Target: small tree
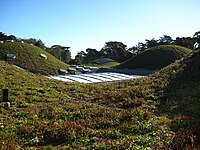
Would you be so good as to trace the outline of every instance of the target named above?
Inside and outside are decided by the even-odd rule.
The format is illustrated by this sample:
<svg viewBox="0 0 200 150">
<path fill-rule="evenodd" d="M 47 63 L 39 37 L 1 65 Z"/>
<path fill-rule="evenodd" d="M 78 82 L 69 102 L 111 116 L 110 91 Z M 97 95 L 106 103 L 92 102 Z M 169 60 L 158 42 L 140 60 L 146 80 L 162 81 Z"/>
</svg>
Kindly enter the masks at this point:
<svg viewBox="0 0 200 150">
<path fill-rule="evenodd" d="M 79 56 L 75 56 L 74 63 L 74 64 L 78 65 L 82 64 L 81 60 Z"/>
<path fill-rule="evenodd" d="M 71 54 L 70 50 L 66 49 L 67 50 L 63 50 L 61 53 L 61 60 L 66 63 L 69 63 L 71 60 Z"/>
</svg>

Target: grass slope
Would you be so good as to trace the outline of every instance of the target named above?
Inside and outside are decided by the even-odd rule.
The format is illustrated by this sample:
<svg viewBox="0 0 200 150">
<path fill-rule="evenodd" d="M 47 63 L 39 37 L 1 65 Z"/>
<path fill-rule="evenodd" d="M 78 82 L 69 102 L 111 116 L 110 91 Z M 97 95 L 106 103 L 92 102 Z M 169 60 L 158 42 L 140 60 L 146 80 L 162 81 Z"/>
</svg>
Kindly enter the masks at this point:
<svg viewBox="0 0 200 150">
<path fill-rule="evenodd" d="M 86 66 L 91 66 L 101 68 L 114 68 L 114 67 L 119 65 L 121 63 L 115 62 L 109 62 L 107 63 L 99 65 L 101 64 L 91 64 L 93 63 L 87 64 L 83 64 Z"/>
<path fill-rule="evenodd" d="M 139 54 L 131 58 L 118 66 L 116 67 L 119 68 L 124 68 L 133 69 L 137 68 L 156 69 L 160 69 L 170 64 L 176 60 L 181 58 L 191 52 L 191 50 L 180 46 L 170 45 L 161 45 L 163 46 L 158 46 L 150 48 Z"/>
<path fill-rule="evenodd" d="M 19 64 L 31 69 L 35 69 L 45 74 L 49 74 L 53 75 L 58 74 L 58 70 L 61 68 L 67 68 L 68 66 L 68 65 L 60 61 L 56 58 L 50 54 L 43 50 L 35 46 L 25 43 L 16 43 L 18 42 L 11 43 L 5 42 L 7 43 L 1 43 L 0 46 L 0 54 L 1 54 L 0 58 L 1 58 L 5 55 L 10 53 L 16 55 L 16 59 L 14 61 Z M 44 58 L 40 57 L 40 54 L 45 54 L 47 57 L 46 61 Z"/>
<path fill-rule="evenodd" d="M 200 52 L 199 52 L 178 61 L 156 73 L 148 77 L 134 80 L 120 82 L 96 84 L 84 84 L 66 83 L 52 80 L 29 73 L 9 65 L 2 61 L 0 63 L 0 89 L 5 88 L 9 88 L 11 106 L 8 110 L 3 107 L 3 103 L 0 104 L 0 149 L 25 149 L 29 148 L 36 149 L 52 149 L 55 147 L 59 149 L 193 149 L 197 148 L 200 137 L 199 132 L 200 99 L 199 95 L 200 91 L 200 82 L 199 78 L 200 72 Z M 185 77 L 189 74 L 189 78 Z"/>
</svg>

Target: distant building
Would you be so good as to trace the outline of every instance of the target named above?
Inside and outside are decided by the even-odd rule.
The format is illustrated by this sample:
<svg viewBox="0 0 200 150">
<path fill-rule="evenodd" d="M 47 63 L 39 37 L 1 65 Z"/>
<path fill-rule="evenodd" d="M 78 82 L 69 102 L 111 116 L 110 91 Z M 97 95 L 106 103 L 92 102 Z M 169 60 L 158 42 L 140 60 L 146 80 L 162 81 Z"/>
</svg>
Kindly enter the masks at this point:
<svg viewBox="0 0 200 150">
<path fill-rule="evenodd" d="M 100 59 L 93 61 L 97 64 L 104 64 L 110 62 L 117 62 L 115 60 L 108 58 L 103 58 L 101 59 Z"/>
</svg>

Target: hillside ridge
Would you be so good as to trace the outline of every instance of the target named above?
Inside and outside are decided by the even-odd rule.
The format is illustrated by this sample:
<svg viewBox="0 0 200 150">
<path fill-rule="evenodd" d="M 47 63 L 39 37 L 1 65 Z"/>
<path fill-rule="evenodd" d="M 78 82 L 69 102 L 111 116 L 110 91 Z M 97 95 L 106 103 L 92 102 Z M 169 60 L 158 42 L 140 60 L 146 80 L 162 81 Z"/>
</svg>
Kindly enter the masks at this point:
<svg viewBox="0 0 200 150">
<path fill-rule="evenodd" d="M 56 75 L 58 74 L 58 70 L 62 68 L 66 68 L 69 67 L 68 65 L 62 62 L 44 50 L 33 45 L 25 43 L 14 42 L 12 43 L 10 42 L 0 43 L 0 50 L 1 56 L 0 54 L 0 59 L 5 60 L 5 55 L 8 54 L 13 54 L 17 57 L 15 59 L 10 61 L 12 63 L 20 66 L 24 68 L 29 68 L 29 70 L 39 70 L 37 71 L 45 74 Z M 46 58 L 43 57 L 46 56 Z"/>
<path fill-rule="evenodd" d="M 118 66 L 116 67 L 121 69 L 123 68 L 132 69 L 139 68 L 154 69 L 160 69 L 174 62 L 174 61 L 179 59 L 185 56 L 189 53 L 193 51 L 187 48 L 175 45 L 159 45 L 161 46 L 156 46 L 148 49 L 141 53 L 129 59 Z"/>
</svg>

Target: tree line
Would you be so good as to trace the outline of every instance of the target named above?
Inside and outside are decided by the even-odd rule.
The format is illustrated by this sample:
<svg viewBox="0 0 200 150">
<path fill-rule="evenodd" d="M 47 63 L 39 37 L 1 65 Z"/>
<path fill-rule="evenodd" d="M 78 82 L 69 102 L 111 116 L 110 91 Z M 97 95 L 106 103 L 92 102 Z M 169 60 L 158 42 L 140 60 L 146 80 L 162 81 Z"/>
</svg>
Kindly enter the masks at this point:
<svg viewBox="0 0 200 150">
<path fill-rule="evenodd" d="M 111 58 L 119 62 L 123 62 L 130 58 L 131 57 L 140 53 L 147 49 L 155 46 L 164 45 L 177 45 L 189 48 L 189 49 L 196 50 L 200 48 L 200 30 L 193 35 L 193 37 L 178 37 L 174 40 L 169 36 L 168 35 L 164 35 L 158 39 L 153 38 L 150 40 L 146 39 L 144 43 L 140 42 L 136 45 L 132 47 L 128 48 L 127 47 L 126 45 L 121 42 L 114 41 L 106 42 L 105 46 L 99 51 L 95 50 L 97 49 L 88 48 L 85 52 L 83 51 L 79 52 L 75 57 L 74 62 L 76 64 L 88 63 L 92 62 L 92 61 L 100 58 L 104 58 L 106 57 Z"/>
<path fill-rule="evenodd" d="M 140 53 L 147 49 L 155 46 L 164 45 L 172 45 L 172 44 L 181 46 L 186 47 L 193 50 L 199 50 L 200 48 L 200 30 L 193 35 L 193 37 L 178 37 L 174 40 L 169 36 L 168 35 L 164 35 L 158 39 L 153 38 L 150 40 L 146 39 L 144 43 L 140 42 L 136 45 L 132 47 L 128 48 L 127 49 L 127 45 L 126 45 L 121 42 L 116 41 L 112 41 L 106 42 L 103 48 L 99 51 L 95 49 L 91 48 L 88 48 L 84 51 L 82 51 L 78 52 L 74 59 L 71 58 L 71 53 L 69 49 L 70 47 L 63 46 L 59 45 L 54 45 L 50 47 L 46 47 L 44 43 L 40 39 L 38 40 L 34 38 L 24 39 L 18 38 L 13 35 L 8 36 L 1 32 L 0 33 L 0 39 L 1 41 L 12 40 L 19 41 L 23 41 L 27 43 L 32 44 L 45 50 L 56 57 L 57 58 L 62 61 L 69 64 L 81 64 L 90 63 L 94 61 L 95 60 L 102 58 L 110 58 L 115 60 L 118 62 L 123 62 L 130 58 L 131 57 Z"/>
</svg>

